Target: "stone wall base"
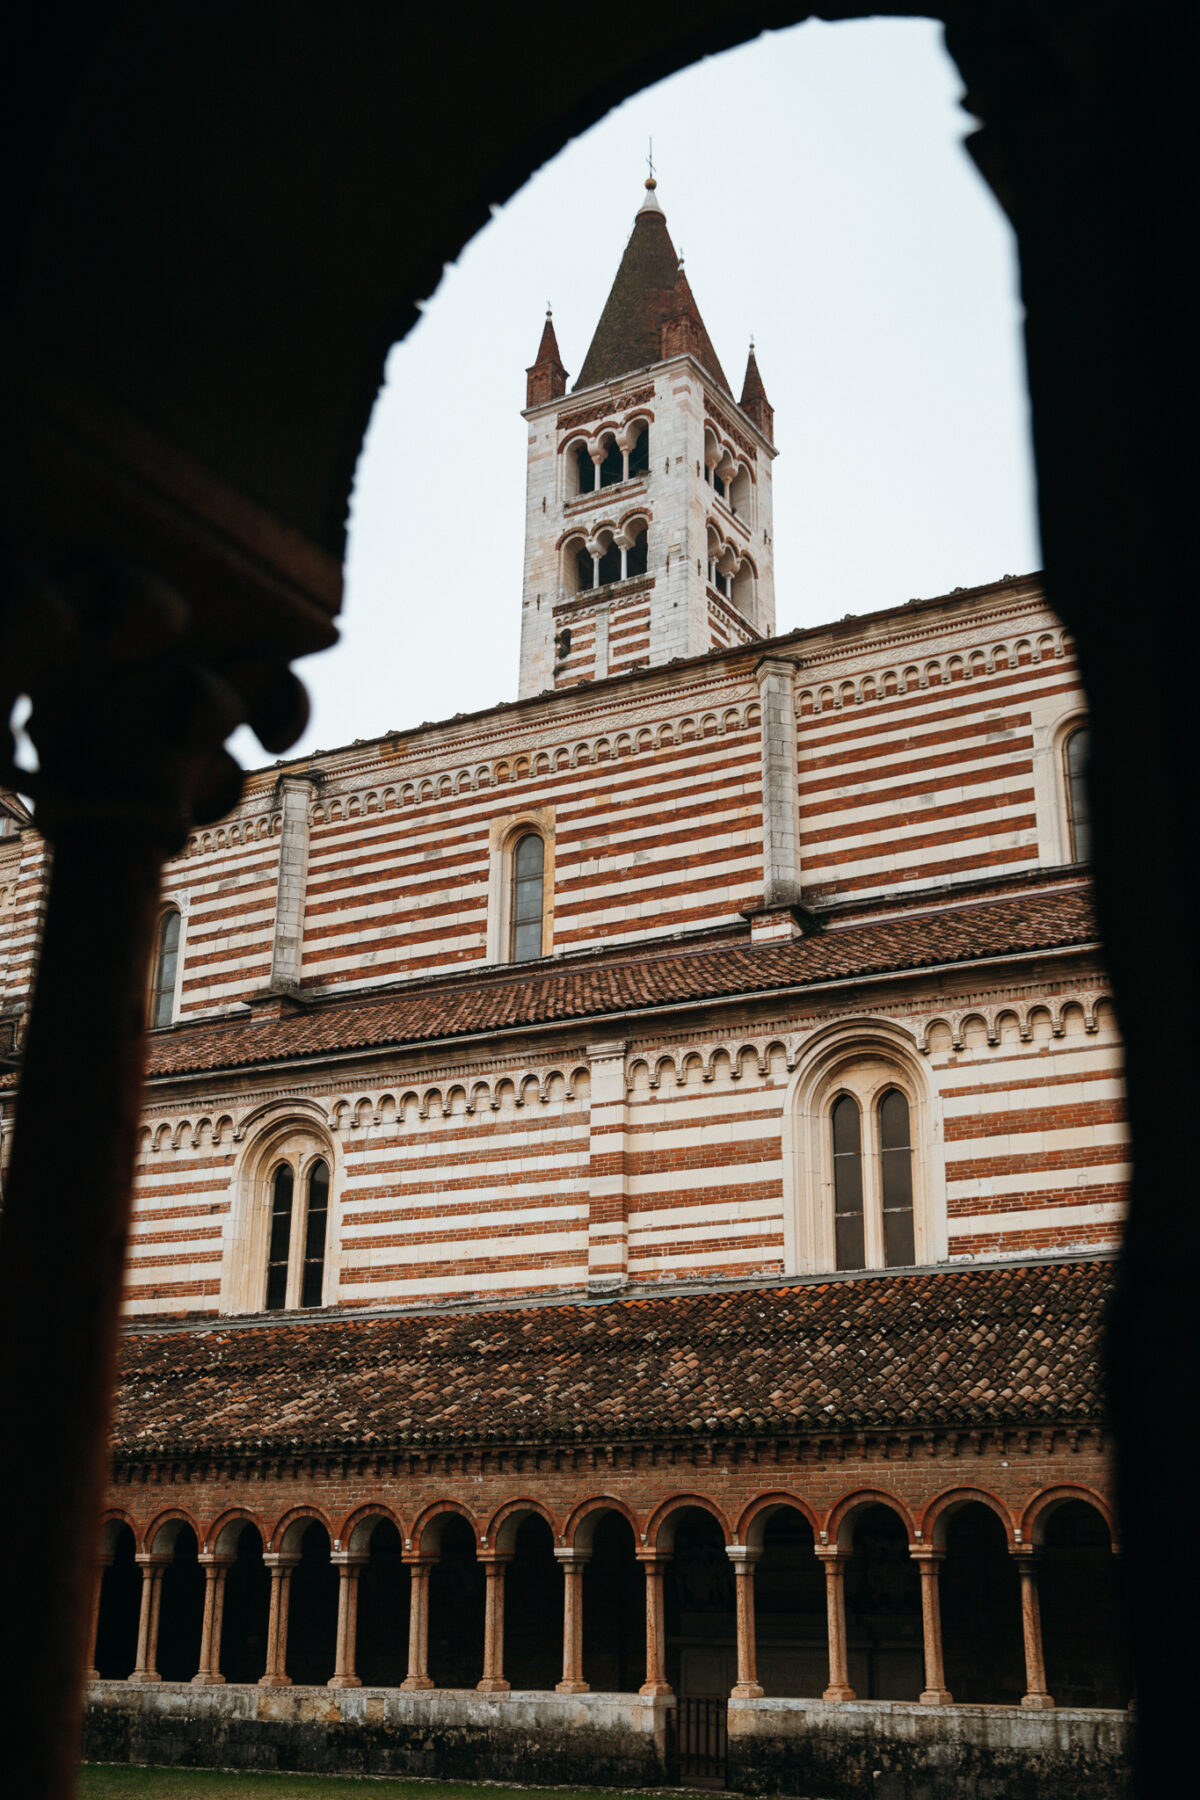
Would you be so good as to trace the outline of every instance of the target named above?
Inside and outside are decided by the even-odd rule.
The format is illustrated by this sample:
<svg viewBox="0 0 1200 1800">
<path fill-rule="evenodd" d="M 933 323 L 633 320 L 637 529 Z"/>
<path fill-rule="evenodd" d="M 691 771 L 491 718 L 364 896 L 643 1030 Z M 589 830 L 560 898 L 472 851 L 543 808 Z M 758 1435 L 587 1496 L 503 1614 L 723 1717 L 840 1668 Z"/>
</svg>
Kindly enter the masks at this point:
<svg viewBox="0 0 1200 1800">
<path fill-rule="evenodd" d="M 271 1690 L 232 1684 L 216 1688 L 100 1681 L 90 1686 L 83 1749 L 88 1761 L 356 1774 L 386 1774 L 572 1786 L 662 1786 L 673 1777 L 667 1761 L 667 1721 L 673 1702 L 620 1694 L 478 1693 L 471 1691 L 402 1692 L 396 1689 L 300 1687 Z M 1065 1709 L 1042 1713 L 1002 1707 L 960 1706 L 931 1707 L 889 1702 L 826 1703 L 814 1700 L 757 1700 L 729 1704 L 729 1787 L 743 1793 L 800 1796 L 807 1800 L 1080 1800 L 1128 1800 L 1131 1720 L 1124 1712 Z"/>
</svg>

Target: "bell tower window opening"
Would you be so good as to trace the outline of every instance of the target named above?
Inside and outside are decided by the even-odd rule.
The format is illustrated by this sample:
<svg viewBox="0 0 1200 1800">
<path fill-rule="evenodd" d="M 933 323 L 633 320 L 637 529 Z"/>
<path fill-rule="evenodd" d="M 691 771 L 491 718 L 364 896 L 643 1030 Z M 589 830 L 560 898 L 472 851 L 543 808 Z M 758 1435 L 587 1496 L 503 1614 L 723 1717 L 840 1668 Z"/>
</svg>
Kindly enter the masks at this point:
<svg viewBox="0 0 1200 1800">
<path fill-rule="evenodd" d="M 597 485 L 597 468 L 585 443 L 580 443 L 575 447 L 574 452 L 578 478 L 577 492 L 581 495 L 593 492 Z"/>
<path fill-rule="evenodd" d="M 908 1100 L 901 1091 L 893 1087 L 881 1098 L 878 1108 L 883 1226 L 885 1262 L 887 1267 L 909 1267 L 915 1263 L 912 1164 Z"/>
<path fill-rule="evenodd" d="M 625 463 L 623 454 L 615 439 L 610 437 L 607 442 L 604 455 L 598 466 L 599 483 L 600 488 L 620 484 L 625 478 Z"/>
<path fill-rule="evenodd" d="M 602 586 L 619 581 L 622 577 L 622 564 L 621 551 L 615 540 L 612 540 L 599 559 L 598 568 L 598 585 Z"/>
<path fill-rule="evenodd" d="M 181 921 L 179 911 L 173 908 L 164 913 L 160 921 L 157 939 L 150 996 L 149 1021 L 151 1028 L 169 1027 L 173 1020 Z"/>
<path fill-rule="evenodd" d="M 1072 858 L 1076 862 L 1088 861 L 1091 851 L 1091 834 L 1087 771 L 1090 754 L 1090 730 L 1086 725 L 1072 731 L 1066 742 L 1065 752 L 1067 799 Z"/>
<path fill-rule="evenodd" d="M 648 567 L 648 531 L 643 527 L 638 533 L 626 555 L 625 577 L 630 578 L 645 575 Z"/>
<path fill-rule="evenodd" d="M 857 1102 L 851 1095 L 843 1094 L 834 1103 L 831 1113 L 836 1259 L 837 1270 L 860 1269 L 865 1266 L 864 1196 L 861 1120 L 861 1112 Z"/>
<path fill-rule="evenodd" d="M 628 474 L 630 478 L 649 472 L 650 441 L 648 428 L 643 427 L 637 435 L 629 453 Z"/>
<path fill-rule="evenodd" d="M 510 960 L 516 962 L 538 959 L 542 954 L 544 903 L 544 843 L 537 832 L 527 832 L 518 839 L 512 851 L 511 927 Z"/>
<path fill-rule="evenodd" d="M 278 1163 L 270 1180 L 270 1222 L 268 1242 L 265 1311 L 318 1307 L 323 1304 L 330 1187 L 329 1163 L 321 1156 L 311 1160 L 299 1178 L 291 1160 Z M 303 1202 L 297 1206 L 297 1192 L 303 1188 Z"/>
</svg>

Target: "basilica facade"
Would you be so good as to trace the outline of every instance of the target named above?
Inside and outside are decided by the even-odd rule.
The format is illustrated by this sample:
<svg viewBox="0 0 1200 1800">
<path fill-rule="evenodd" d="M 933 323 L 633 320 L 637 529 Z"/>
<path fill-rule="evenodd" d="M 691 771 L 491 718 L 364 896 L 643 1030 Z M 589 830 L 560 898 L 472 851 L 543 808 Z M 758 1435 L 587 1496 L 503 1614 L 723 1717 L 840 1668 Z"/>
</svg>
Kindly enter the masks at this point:
<svg viewBox="0 0 1200 1800">
<path fill-rule="evenodd" d="M 235 814 L 192 837 L 167 869 L 148 1013 L 151 1027 L 108 1510 L 99 1525 L 89 1743 L 95 1755 L 273 1765 L 648 1782 L 699 1777 L 795 1793 L 908 1793 L 933 1745 L 943 1765 L 1119 1792 L 1130 1692 L 1118 1642 L 1117 1538 L 1098 1347 L 1128 1178 L 1120 1046 L 1088 890 L 1087 713 L 1071 644 L 1030 575 L 777 635 L 771 487 L 775 421 L 753 349 L 735 400 L 649 184 L 582 370 L 570 393 L 549 316 L 527 382 L 527 514 L 517 700 L 252 773 Z M 15 799 L 0 817 L 0 1127 L 10 1128 L 47 872 L 36 825 Z"/>
</svg>

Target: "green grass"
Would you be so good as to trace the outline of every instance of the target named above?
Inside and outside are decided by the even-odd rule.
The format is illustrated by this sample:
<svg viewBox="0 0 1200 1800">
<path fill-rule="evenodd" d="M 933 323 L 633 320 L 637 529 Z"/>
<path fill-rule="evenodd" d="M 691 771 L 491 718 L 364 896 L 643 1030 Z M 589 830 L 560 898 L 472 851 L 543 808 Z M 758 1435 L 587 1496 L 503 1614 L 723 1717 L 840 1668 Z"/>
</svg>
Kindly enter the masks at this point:
<svg viewBox="0 0 1200 1800">
<path fill-rule="evenodd" d="M 537 1800 L 613 1800 L 613 1791 L 513 1787 L 366 1777 L 354 1778 L 262 1773 L 236 1773 L 214 1770 L 181 1770 L 93 1764 L 82 1768 L 77 1792 L 79 1800 L 190 1800 L 522 1800 L 525 1795 L 535 1795 Z"/>
</svg>

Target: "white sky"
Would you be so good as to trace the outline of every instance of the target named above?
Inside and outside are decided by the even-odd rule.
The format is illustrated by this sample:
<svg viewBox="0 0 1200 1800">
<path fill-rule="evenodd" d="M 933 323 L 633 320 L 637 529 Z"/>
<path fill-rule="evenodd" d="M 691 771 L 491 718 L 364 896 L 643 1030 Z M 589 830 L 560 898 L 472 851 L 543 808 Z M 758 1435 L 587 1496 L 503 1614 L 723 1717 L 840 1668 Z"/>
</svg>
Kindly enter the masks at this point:
<svg viewBox="0 0 1200 1800">
<path fill-rule="evenodd" d="M 776 420 L 775 515 L 777 621 L 780 632 L 1038 567 L 1013 236 L 961 144 L 971 123 L 958 106 L 961 83 L 929 21 L 877 21 L 796 27 L 709 60 L 626 103 L 541 170 L 450 267 L 414 333 L 392 351 L 359 466 L 353 505 L 341 645 L 299 666 L 313 699 L 313 722 L 293 756 L 516 697 L 525 481 L 524 371 L 535 353 L 548 298 L 569 376 L 577 374 L 642 197 L 647 139 L 653 135 L 660 199 L 717 352 L 738 395 L 751 331 Z M 264 761 L 255 740 L 241 732 L 231 747 L 249 767 Z"/>
</svg>

